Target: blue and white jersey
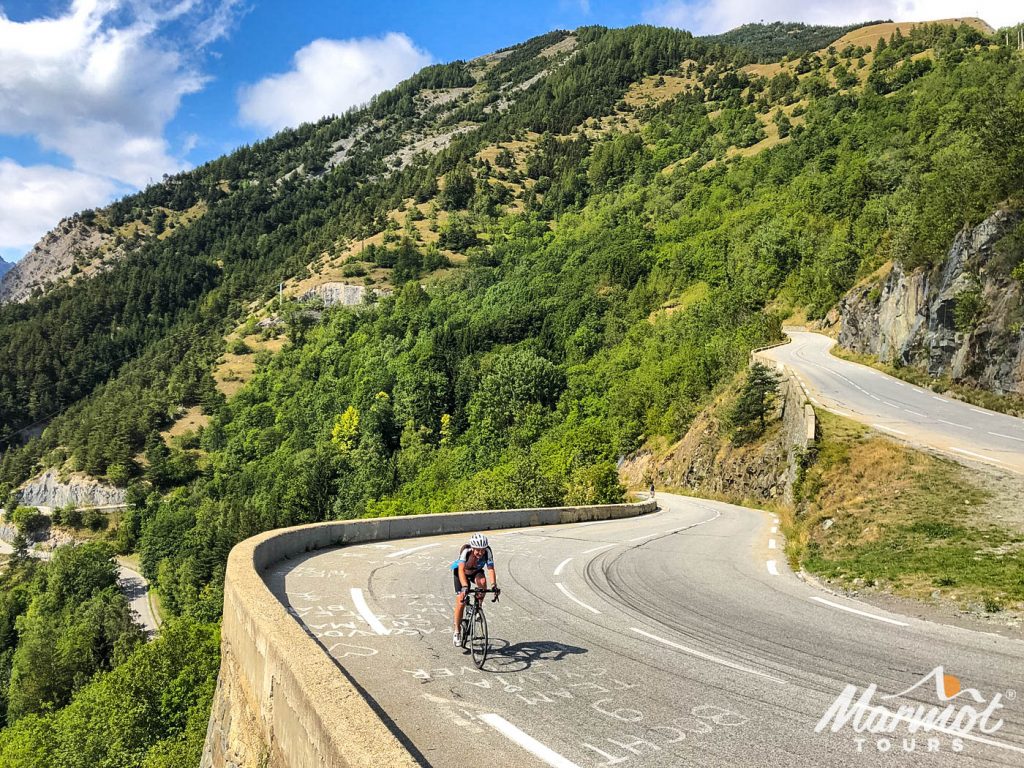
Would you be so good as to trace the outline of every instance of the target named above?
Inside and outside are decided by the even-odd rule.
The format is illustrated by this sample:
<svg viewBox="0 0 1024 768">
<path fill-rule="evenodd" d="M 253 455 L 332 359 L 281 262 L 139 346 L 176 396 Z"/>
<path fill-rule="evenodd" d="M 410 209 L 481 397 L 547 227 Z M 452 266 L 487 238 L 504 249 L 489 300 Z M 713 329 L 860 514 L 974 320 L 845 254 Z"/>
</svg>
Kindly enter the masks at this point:
<svg viewBox="0 0 1024 768">
<path fill-rule="evenodd" d="M 456 571 L 460 562 L 465 563 L 465 571 L 471 572 L 485 568 L 494 568 L 493 552 L 488 545 L 483 556 L 477 557 L 472 547 L 468 545 L 464 545 L 460 551 L 459 558 L 452 563 L 450 568 Z"/>
</svg>

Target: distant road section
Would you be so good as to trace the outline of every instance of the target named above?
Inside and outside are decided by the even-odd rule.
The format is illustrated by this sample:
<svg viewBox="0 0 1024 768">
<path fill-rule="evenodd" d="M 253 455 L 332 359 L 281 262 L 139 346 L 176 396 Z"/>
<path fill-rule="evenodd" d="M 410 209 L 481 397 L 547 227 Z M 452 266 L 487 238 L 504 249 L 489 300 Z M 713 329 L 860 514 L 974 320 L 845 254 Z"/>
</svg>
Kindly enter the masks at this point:
<svg viewBox="0 0 1024 768">
<path fill-rule="evenodd" d="M 836 341 L 817 333 L 786 331 L 792 342 L 760 353 L 790 367 L 804 386 L 815 405 L 871 426 L 882 432 L 914 444 L 938 450 L 962 461 L 975 461 L 1024 474 L 1024 420 L 979 408 L 906 383 L 871 368 L 834 357 L 829 351 Z"/>
<path fill-rule="evenodd" d="M 142 625 L 150 637 L 158 633 L 160 622 L 150 601 L 149 584 L 142 574 L 119 561 L 118 566 L 119 575 L 118 584 L 137 616 L 138 623 Z"/>
</svg>

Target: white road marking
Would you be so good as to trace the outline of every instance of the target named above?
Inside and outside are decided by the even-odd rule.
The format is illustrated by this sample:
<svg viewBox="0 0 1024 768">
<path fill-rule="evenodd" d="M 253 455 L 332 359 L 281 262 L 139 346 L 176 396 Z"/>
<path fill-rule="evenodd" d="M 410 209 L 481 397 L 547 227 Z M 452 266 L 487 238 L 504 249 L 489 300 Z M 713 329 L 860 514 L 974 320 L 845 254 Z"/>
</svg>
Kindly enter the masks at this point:
<svg viewBox="0 0 1024 768">
<path fill-rule="evenodd" d="M 668 646 L 712 662 L 740 671 L 766 678 L 781 684 L 787 684 L 787 681 L 780 679 L 761 671 L 735 663 L 671 641 L 634 627 L 630 630 Z"/>
<path fill-rule="evenodd" d="M 641 541 L 660 535 L 661 532 L 657 532 L 650 534 L 631 539 L 627 540 L 629 543 Z"/>
<path fill-rule="evenodd" d="M 583 551 L 582 554 L 587 554 L 599 551 L 616 546 L 616 543 L 607 544 Z"/>
<path fill-rule="evenodd" d="M 948 402 L 946 399 L 938 396 L 932 396 L 932 399 L 935 400 L 942 402 Z"/>
<path fill-rule="evenodd" d="M 811 600 L 848 612 L 869 618 L 899 626 L 910 626 L 906 623 L 863 611 L 815 596 L 810 598 Z"/>
<path fill-rule="evenodd" d="M 894 403 L 887 401 L 883 401 L 885 405 L 886 405 L 893 408 L 903 410 L 901 406 L 895 403 Z"/>
<path fill-rule="evenodd" d="M 869 393 L 867 393 L 871 398 L 877 401 L 881 401 L 881 398 L 878 397 L 873 394 Z"/>
<path fill-rule="evenodd" d="M 556 583 L 556 585 L 561 592 L 568 598 L 579 605 L 595 614 L 600 614 L 600 611 L 584 603 L 577 598 L 561 583 Z"/>
<path fill-rule="evenodd" d="M 771 527 L 770 533 L 774 534 L 778 532 L 778 526 L 776 525 Z"/>
<path fill-rule="evenodd" d="M 892 382 L 898 386 L 902 387 L 907 386 L 902 382 L 898 381 L 894 381 Z"/>
<path fill-rule="evenodd" d="M 955 427 L 968 430 L 973 430 L 973 427 L 968 426 L 949 421 L 942 419 L 937 419 L 939 422 Z"/>
<path fill-rule="evenodd" d="M 778 576 L 779 574 L 777 567 L 777 560 L 768 560 L 766 564 L 769 574 L 774 576 Z"/>
<path fill-rule="evenodd" d="M 871 424 L 874 428 L 890 432 L 897 434 L 904 435 L 908 433 L 893 428 L 878 424 Z"/>
<path fill-rule="evenodd" d="M 989 461 L 1000 463 L 1006 463 L 998 459 L 956 447 L 951 447 L 949 450 L 962 454 Z"/>
<path fill-rule="evenodd" d="M 507 738 L 514 742 L 546 764 L 555 768 L 580 768 L 577 765 L 530 736 L 514 725 L 497 714 L 489 713 L 483 713 L 478 716 L 484 722 Z"/>
<path fill-rule="evenodd" d="M 774 538 L 770 538 L 768 544 L 768 548 L 771 549 L 775 549 L 777 548 L 776 544 L 776 540 Z"/>
<path fill-rule="evenodd" d="M 411 548 L 391 553 L 385 556 L 387 558 L 397 558 L 414 552 L 441 545 L 438 543 L 432 543 Z"/>
<path fill-rule="evenodd" d="M 903 408 L 904 411 L 913 415 L 920 417 L 927 417 L 927 415 L 923 413 L 907 408 Z"/>
<path fill-rule="evenodd" d="M 371 611 L 365 599 L 362 589 L 352 587 L 351 592 L 353 602 L 358 612 L 371 628 L 379 635 L 389 635 L 390 632 Z"/>
<path fill-rule="evenodd" d="M 1004 434 L 992 432 L 991 431 L 987 434 L 998 437 L 1014 440 L 1020 442 L 1024 442 L 1024 438 L 1021 438 Z"/>
<path fill-rule="evenodd" d="M 570 557 L 561 562 L 556 568 L 553 573 L 553 575 L 558 576 L 560 575 L 563 569 L 563 568 L 574 558 Z"/>
<path fill-rule="evenodd" d="M 990 413 L 989 412 L 978 408 L 972 407 L 970 407 L 970 410 L 985 415 L 990 415 Z"/>
</svg>

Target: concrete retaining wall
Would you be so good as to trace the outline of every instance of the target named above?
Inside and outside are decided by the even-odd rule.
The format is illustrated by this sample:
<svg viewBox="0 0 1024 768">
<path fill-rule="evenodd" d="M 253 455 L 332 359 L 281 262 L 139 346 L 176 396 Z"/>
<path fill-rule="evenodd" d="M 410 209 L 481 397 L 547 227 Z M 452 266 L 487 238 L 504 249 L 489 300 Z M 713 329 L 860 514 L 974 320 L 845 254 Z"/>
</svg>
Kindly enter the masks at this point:
<svg viewBox="0 0 1024 768">
<path fill-rule="evenodd" d="M 473 512 L 328 522 L 266 532 L 241 542 L 230 552 L 225 577 L 221 667 L 201 764 L 202 768 L 329 768 L 354 766 L 414 766 L 414 759 L 369 704 L 347 672 L 321 649 L 269 590 L 261 574 L 284 558 L 308 551 L 347 544 L 452 533 L 623 518 L 654 512 L 657 503 L 652 500 L 633 504 Z"/>
<path fill-rule="evenodd" d="M 789 447 L 786 489 L 786 502 L 793 502 L 792 492 L 797 476 L 799 463 L 804 453 L 812 447 L 816 438 L 816 416 L 808 395 L 802 384 L 791 368 L 763 354 L 763 350 L 755 350 L 751 355 L 752 362 L 759 362 L 777 371 L 780 376 L 779 393 L 782 403 L 782 416 L 783 426 Z"/>
</svg>

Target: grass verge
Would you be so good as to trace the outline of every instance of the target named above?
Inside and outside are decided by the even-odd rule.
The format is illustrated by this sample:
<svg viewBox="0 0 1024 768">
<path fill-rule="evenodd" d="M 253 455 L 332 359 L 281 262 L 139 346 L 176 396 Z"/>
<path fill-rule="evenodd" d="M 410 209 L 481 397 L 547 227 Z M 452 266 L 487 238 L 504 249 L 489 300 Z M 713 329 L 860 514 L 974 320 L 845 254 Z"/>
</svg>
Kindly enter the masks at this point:
<svg viewBox="0 0 1024 768">
<path fill-rule="evenodd" d="M 865 588 L 922 599 L 940 599 L 954 602 L 962 608 L 991 613 L 1009 608 L 1024 609 L 1024 536 L 989 523 L 980 510 L 990 495 L 971 480 L 969 468 L 906 448 L 854 422 L 826 412 L 818 411 L 821 439 L 797 483 L 795 509 L 782 510 L 783 530 L 787 537 L 787 554 L 792 564 L 847 589 Z"/>
</svg>

